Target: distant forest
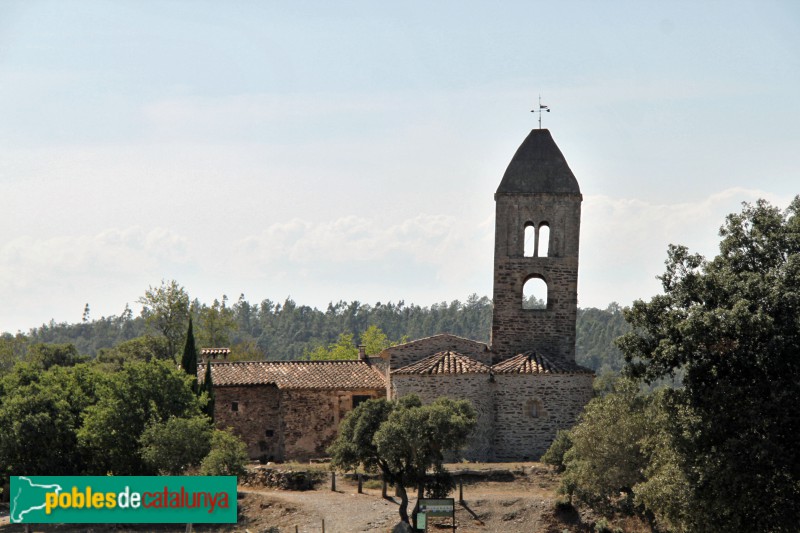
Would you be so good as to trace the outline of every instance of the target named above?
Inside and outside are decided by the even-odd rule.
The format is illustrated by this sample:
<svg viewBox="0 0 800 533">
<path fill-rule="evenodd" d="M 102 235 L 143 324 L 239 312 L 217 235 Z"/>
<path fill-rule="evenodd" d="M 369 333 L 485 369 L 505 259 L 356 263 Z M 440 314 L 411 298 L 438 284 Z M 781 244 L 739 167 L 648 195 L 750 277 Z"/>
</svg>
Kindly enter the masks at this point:
<svg viewBox="0 0 800 533">
<path fill-rule="evenodd" d="M 323 310 L 295 303 L 291 298 L 279 303 L 266 299 L 256 304 L 249 303 L 242 294 L 231 306 L 225 297 L 209 306 L 196 300 L 190 303 L 190 312 L 198 332 L 199 348 L 229 346 L 237 359 L 293 360 L 306 358 L 316 348 L 335 343 L 341 334 L 350 335 L 358 343 L 369 326 L 378 326 L 390 340 L 395 342 L 446 333 L 488 342 L 492 316 L 491 299 L 473 294 L 464 301 L 443 302 L 424 307 L 403 302 L 366 304 L 356 301 L 331 303 Z M 146 335 L 159 335 L 144 314 L 135 317 L 128 306 L 121 315 L 91 319 L 88 303 L 81 323 L 51 323 L 31 329 L 27 334 L 2 334 L 3 344 L 15 343 L 18 350 L 24 345 L 40 343 L 69 343 L 74 345 L 79 353 L 92 357 L 129 340 Z M 605 309 L 587 308 L 578 310 L 576 353 L 577 362 L 595 370 L 619 371 L 623 365 L 622 354 L 613 344 L 614 339 L 628 331 L 620 306 L 613 302 Z"/>
</svg>

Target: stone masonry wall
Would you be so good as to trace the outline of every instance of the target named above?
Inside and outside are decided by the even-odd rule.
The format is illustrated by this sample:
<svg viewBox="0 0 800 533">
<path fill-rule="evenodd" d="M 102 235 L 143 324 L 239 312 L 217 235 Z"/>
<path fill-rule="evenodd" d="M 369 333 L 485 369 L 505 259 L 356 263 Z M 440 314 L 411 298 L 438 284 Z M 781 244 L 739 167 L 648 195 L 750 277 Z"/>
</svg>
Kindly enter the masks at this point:
<svg viewBox="0 0 800 533">
<path fill-rule="evenodd" d="M 487 344 L 447 334 L 441 334 L 413 341 L 386 349 L 379 355 L 388 361 L 392 371 L 403 367 L 442 351 L 453 351 L 470 357 L 487 365 L 491 365 L 491 356 Z"/>
<path fill-rule="evenodd" d="M 273 385 L 261 385 L 259 386 L 215 387 L 215 417 L 216 427 L 220 429 L 232 428 L 234 433 L 242 438 L 247 445 L 248 454 L 251 459 L 280 460 L 283 456 L 282 430 L 280 412 L 280 391 Z M 232 407 L 236 401 L 236 412 Z"/>
<path fill-rule="evenodd" d="M 283 422 L 284 460 L 306 461 L 311 458 L 319 458 L 327 456 L 326 450 L 336 437 L 340 421 L 353 407 L 353 395 L 359 395 L 374 398 L 385 397 L 385 389 L 344 391 L 312 390 L 282 390 L 281 413 Z"/>
<path fill-rule="evenodd" d="M 541 375 L 512 374 L 508 375 L 498 374 L 495 378 L 494 400 L 495 414 L 494 459 L 500 461 L 537 460 L 545 452 L 552 442 L 558 429 L 565 429 L 573 426 L 579 413 L 592 396 L 593 374 L 563 374 Z"/>
<path fill-rule="evenodd" d="M 472 461 L 486 461 L 492 459 L 492 442 L 494 410 L 488 372 L 483 374 L 423 375 L 395 375 L 392 379 L 394 399 L 409 394 L 417 394 L 424 403 L 429 403 L 441 396 L 445 396 L 455 399 L 467 399 L 471 401 L 477 412 L 477 423 L 476 428 L 469 440 L 466 448 L 461 455 L 465 458 Z M 462 457 L 456 457 L 456 461 Z"/>
<path fill-rule="evenodd" d="M 536 350 L 550 358 L 574 361 L 575 339 L 575 324 L 577 312 L 577 289 L 581 194 L 497 194 L 496 199 L 496 223 L 493 301 L 494 305 L 491 341 L 492 350 L 498 355 L 494 363 L 527 350 Z M 526 225 L 540 226 L 545 223 L 550 227 L 548 253 L 546 257 L 524 257 L 524 234 Z M 532 277 L 539 277 L 545 281 L 548 289 L 546 310 L 530 310 L 522 308 L 523 285 Z"/>
<path fill-rule="evenodd" d="M 574 349 L 576 336 L 575 325 L 577 314 L 577 258 L 559 260 L 536 258 L 508 259 L 498 262 L 495 268 L 495 294 L 496 302 L 493 316 L 492 343 L 493 350 L 499 355 L 497 362 L 531 349 L 535 350 L 554 360 L 574 361 Z M 547 283 L 548 288 L 547 309 L 522 309 L 523 287 L 533 271 Z"/>
</svg>

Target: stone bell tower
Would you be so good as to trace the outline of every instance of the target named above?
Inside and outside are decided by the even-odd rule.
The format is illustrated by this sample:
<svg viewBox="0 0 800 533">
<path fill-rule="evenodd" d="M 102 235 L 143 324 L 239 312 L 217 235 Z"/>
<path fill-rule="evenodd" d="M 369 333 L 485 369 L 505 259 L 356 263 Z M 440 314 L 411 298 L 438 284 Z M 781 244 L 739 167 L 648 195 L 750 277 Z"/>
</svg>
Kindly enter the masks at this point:
<svg viewBox="0 0 800 533">
<path fill-rule="evenodd" d="M 495 195 L 496 215 L 493 300 L 494 304 L 491 342 L 495 363 L 531 349 L 553 361 L 574 361 L 575 352 L 579 239 L 582 195 L 575 177 L 547 129 L 534 129 L 522 143 L 508 166 Z M 523 308 L 523 290 L 528 283 L 540 286 L 539 296 L 546 304 L 541 308 Z"/>
</svg>

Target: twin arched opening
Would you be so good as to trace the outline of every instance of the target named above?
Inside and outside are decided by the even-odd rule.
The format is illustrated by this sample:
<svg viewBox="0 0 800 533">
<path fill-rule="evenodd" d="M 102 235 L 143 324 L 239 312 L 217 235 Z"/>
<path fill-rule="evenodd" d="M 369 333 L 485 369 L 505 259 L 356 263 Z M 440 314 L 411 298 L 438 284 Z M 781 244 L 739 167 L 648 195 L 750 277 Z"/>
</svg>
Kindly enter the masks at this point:
<svg viewBox="0 0 800 533">
<path fill-rule="evenodd" d="M 549 257 L 550 231 L 549 224 L 543 221 L 537 226 L 531 222 L 525 223 L 524 238 L 524 246 L 523 255 L 526 257 Z"/>
</svg>

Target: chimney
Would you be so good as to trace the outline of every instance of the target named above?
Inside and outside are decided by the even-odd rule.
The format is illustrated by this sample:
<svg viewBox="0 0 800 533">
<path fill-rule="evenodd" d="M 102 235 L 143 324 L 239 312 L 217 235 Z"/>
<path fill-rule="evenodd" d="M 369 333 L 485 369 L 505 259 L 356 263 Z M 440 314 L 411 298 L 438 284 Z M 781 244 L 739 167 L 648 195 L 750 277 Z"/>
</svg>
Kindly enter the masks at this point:
<svg viewBox="0 0 800 533">
<path fill-rule="evenodd" d="M 358 346 L 358 359 L 361 361 L 365 361 L 367 357 L 365 351 L 366 346 L 362 344 Z"/>
</svg>

